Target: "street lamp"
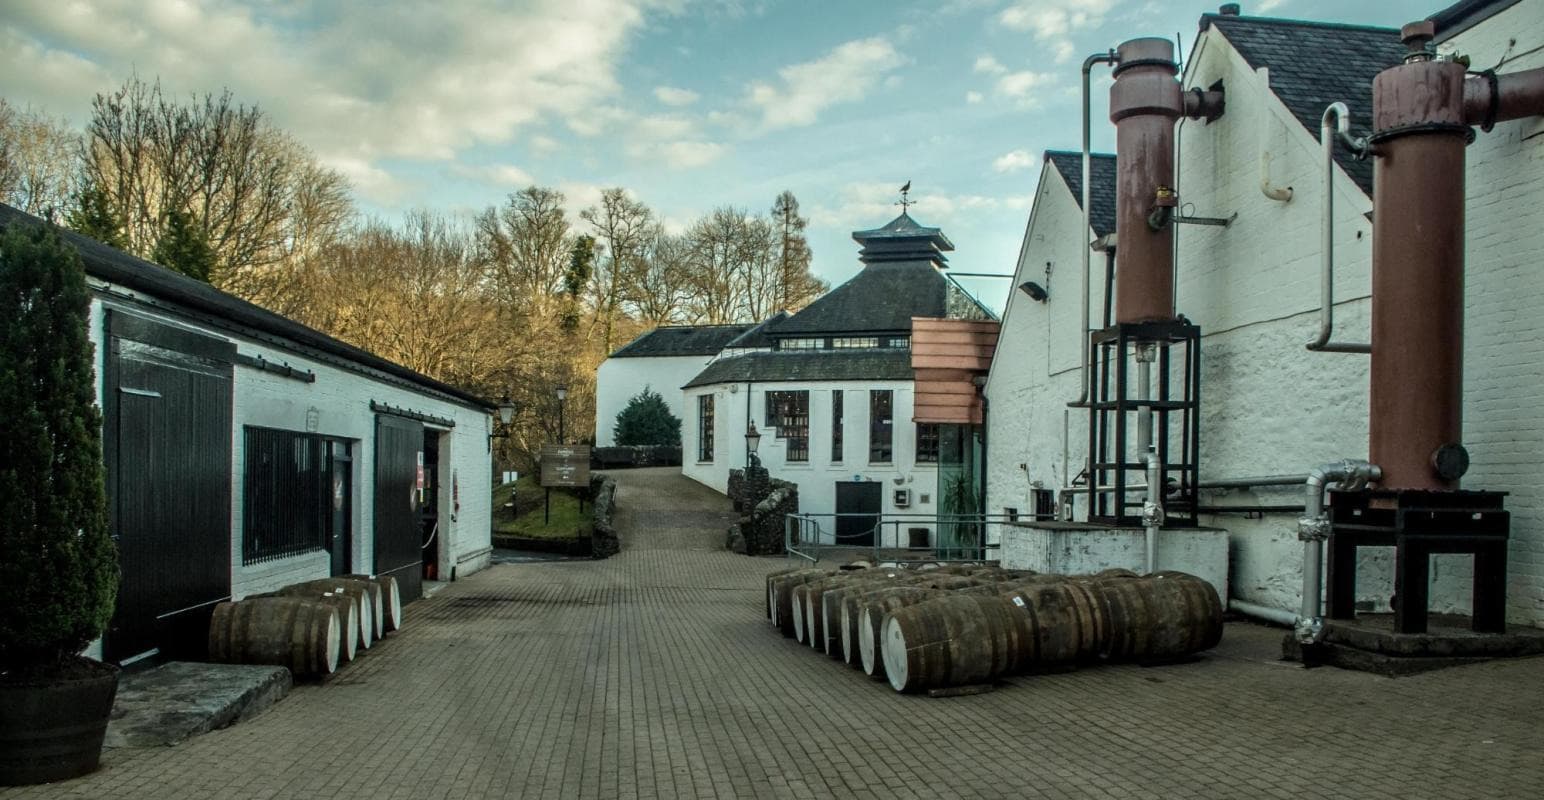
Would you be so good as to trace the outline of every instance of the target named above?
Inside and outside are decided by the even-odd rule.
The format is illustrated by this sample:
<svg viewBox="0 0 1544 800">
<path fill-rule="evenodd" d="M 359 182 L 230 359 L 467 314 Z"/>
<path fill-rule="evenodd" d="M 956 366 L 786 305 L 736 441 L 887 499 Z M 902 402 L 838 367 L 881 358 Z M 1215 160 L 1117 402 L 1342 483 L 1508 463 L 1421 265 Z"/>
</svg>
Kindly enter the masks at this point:
<svg viewBox="0 0 1544 800">
<path fill-rule="evenodd" d="M 565 422 L 564 417 L 565 403 L 568 393 L 568 386 L 560 384 L 555 389 L 556 396 L 559 402 L 559 444 L 565 444 Z"/>
<path fill-rule="evenodd" d="M 488 451 L 491 452 L 491 443 L 494 438 L 507 438 L 511 435 L 507 427 L 511 424 L 516 409 L 515 405 L 506 392 L 497 406 L 499 420 L 505 428 L 504 433 L 488 433 Z"/>
<path fill-rule="evenodd" d="M 760 467 L 760 460 L 757 452 L 761 438 L 761 434 L 757 430 L 753 421 L 748 423 L 748 427 L 745 437 L 747 446 L 748 462 L 748 466 L 753 467 Z"/>
</svg>

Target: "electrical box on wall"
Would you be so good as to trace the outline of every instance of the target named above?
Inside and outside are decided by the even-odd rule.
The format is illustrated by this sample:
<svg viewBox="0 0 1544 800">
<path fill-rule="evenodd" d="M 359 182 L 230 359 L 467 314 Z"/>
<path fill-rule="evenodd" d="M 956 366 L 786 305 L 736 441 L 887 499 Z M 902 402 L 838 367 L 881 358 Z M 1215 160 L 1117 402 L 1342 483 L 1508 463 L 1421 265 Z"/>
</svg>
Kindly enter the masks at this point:
<svg viewBox="0 0 1544 800">
<path fill-rule="evenodd" d="M 894 490 L 893 503 L 897 508 L 905 508 L 910 506 L 911 502 L 911 489 L 898 489 Z"/>
</svg>

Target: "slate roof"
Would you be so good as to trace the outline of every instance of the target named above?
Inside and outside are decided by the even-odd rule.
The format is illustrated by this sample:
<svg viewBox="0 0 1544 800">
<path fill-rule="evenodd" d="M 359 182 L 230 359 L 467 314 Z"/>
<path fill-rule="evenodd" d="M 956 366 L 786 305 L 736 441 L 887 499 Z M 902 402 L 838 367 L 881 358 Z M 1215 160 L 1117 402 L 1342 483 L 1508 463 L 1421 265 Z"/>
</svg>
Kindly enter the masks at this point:
<svg viewBox="0 0 1544 800">
<path fill-rule="evenodd" d="M 492 410 L 496 406 L 486 399 L 436 380 L 217 289 L 210 285 L 60 227 L 64 240 L 78 252 L 88 275 L 150 296 L 176 307 L 191 318 L 225 328 L 236 327 L 244 334 L 261 340 L 274 337 L 366 367 L 412 385 L 449 396 L 477 408 Z M 48 223 L 0 202 L 0 230 L 16 225 L 29 227 Z"/>
<path fill-rule="evenodd" d="M 1273 18 L 1204 14 L 1199 24 L 1202 31 L 1214 25 L 1253 68 L 1267 67 L 1272 90 L 1317 142 L 1321 117 L 1326 106 L 1335 101 L 1345 101 L 1352 114 L 1352 134 L 1361 136 L 1370 132 L 1373 77 L 1382 70 L 1400 63 L 1406 51 L 1397 29 Z M 1335 160 L 1363 190 L 1371 197 L 1373 166 L 1372 159 L 1358 161 L 1342 147 L 1336 147 Z"/>
<path fill-rule="evenodd" d="M 768 327 L 789 317 L 789 313 L 785 310 L 780 310 L 774 315 L 749 329 L 726 344 L 724 348 L 770 348 L 774 341 L 766 332 Z"/>
<path fill-rule="evenodd" d="M 861 349 L 824 351 L 762 351 L 717 359 L 683 387 L 683 389 L 712 384 L 754 382 L 790 382 L 868 380 L 914 380 L 910 351 L 902 349 Z"/>
<path fill-rule="evenodd" d="M 1115 232 L 1116 222 L 1116 158 L 1114 154 L 1091 153 L 1090 163 L 1092 212 L 1090 222 L 1095 236 L 1104 236 Z M 1046 151 L 1045 159 L 1050 162 L 1062 176 L 1071 190 L 1078 207 L 1082 209 L 1082 151 Z"/>
<path fill-rule="evenodd" d="M 947 260 L 941 253 L 954 250 L 953 244 L 939 228 L 920 225 L 904 211 L 901 215 L 880 228 L 852 232 L 852 238 L 861 245 L 860 260 L 866 263 L 919 259 L 931 259 L 943 264 Z"/>
<path fill-rule="evenodd" d="M 733 340 L 754 327 L 747 323 L 741 324 L 685 326 L 662 326 L 642 334 L 610 355 L 610 358 L 715 355 Z"/>
<path fill-rule="evenodd" d="M 912 317 L 945 317 L 947 309 L 948 281 L 938 269 L 927 261 L 899 261 L 868 264 L 851 279 L 829 291 L 802 310 L 786 319 L 767 326 L 766 332 L 776 337 L 815 334 L 847 334 L 910 331 Z"/>
</svg>

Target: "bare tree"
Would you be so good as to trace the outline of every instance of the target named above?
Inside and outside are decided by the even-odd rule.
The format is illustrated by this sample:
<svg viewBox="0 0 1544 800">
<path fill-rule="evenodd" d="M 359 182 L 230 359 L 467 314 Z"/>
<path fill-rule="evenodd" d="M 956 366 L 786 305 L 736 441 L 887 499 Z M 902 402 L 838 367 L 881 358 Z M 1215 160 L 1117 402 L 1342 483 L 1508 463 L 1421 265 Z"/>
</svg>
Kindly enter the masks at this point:
<svg viewBox="0 0 1544 800">
<path fill-rule="evenodd" d="M 664 231 L 662 226 L 655 226 L 650 236 L 646 252 L 634 277 L 627 299 L 636 317 L 652 327 L 680 321 L 690 289 L 690 244 L 685 238 L 670 235 Z"/>
<path fill-rule="evenodd" d="M 805 235 L 808 219 L 799 215 L 799 204 L 792 192 L 786 190 L 778 195 L 771 210 L 771 221 L 777 233 L 778 291 L 774 311 L 781 309 L 797 311 L 830 288 L 827 284 L 810 273 L 812 254 Z"/>
<path fill-rule="evenodd" d="M 731 207 L 720 207 L 693 223 L 686 235 L 690 251 L 690 279 L 691 295 L 686 308 L 695 322 L 709 324 L 729 323 L 741 318 L 743 305 L 740 290 L 747 261 L 745 249 L 747 220 L 745 212 Z"/>
<path fill-rule="evenodd" d="M 603 258 L 597 259 L 592 279 L 596 323 L 602 327 L 603 349 L 609 352 L 613 340 L 614 328 L 622 300 L 627 295 L 639 265 L 643 259 L 643 252 L 654 216 L 645 204 L 630 197 L 624 188 L 614 187 L 603 191 L 600 203 L 581 212 L 581 218 L 590 224 L 604 250 Z"/>
<path fill-rule="evenodd" d="M 77 167 L 76 154 L 80 136 L 64 122 L 39 111 L 16 109 L 0 98 L 0 200 L 29 213 L 40 216 L 64 212 L 77 190 Z"/>
<path fill-rule="evenodd" d="M 485 209 L 476 219 L 478 240 L 487 260 L 494 289 L 506 308 L 530 315 L 541 320 L 550 320 L 561 310 L 564 281 L 571 255 L 572 238 L 561 191 L 542 187 L 532 186 L 510 195 L 505 206 Z"/>
</svg>

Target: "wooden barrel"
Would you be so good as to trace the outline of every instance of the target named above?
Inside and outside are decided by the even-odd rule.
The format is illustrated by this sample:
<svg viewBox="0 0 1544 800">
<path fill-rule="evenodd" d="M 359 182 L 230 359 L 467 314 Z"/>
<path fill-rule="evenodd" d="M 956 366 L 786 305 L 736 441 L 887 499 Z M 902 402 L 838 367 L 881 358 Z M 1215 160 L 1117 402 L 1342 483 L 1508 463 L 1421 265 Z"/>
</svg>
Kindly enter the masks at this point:
<svg viewBox="0 0 1544 800">
<path fill-rule="evenodd" d="M 399 587 L 395 577 L 386 575 L 372 576 L 361 574 L 353 574 L 340 577 L 364 581 L 376 587 L 379 595 L 378 607 L 381 612 L 375 617 L 374 639 L 383 639 L 386 633 L 398 630 L 401 626 L 403 615 L 403 609 Z"/>
<path fill-rule="evenodd" d="M 777 577 L 772 580 L 773 604 L 773 622 L 786 637 L 794 636 L 793 601 L 792 593 L 794 588 L 828 574 L 823 570 L 806 570 Z"/>
<path fill-rule="evenodd" d="M 1024 670 L 1052 669 L 1094 661 L 1103 653 L 1108 643 L 1109 627 L 1102 608 L 1090 586 L 1079 582 L 1062 580 L 1029 583 L 1006 591 L 1002 596 L 1010 603 L 1032 616 L 1035 621 L 1036 646 L 1033 660 L 1022 665 Z"/>
<path fill-rule="evenodd" d="M 212 660 L 225 663 L 268 664 L 288 667 L 296 677 L 327 676 L 337 671 L 340 655 L 339 617 L 333 607 L 320 601 L 294 597 L 262 597 L 233 602 L 222 602 L 215 607 L 210 624 L 209 653 Z"/>
<path fill-rule="evenodd" d="M 1109 634 L 1103 655 L 1114 660 L 1161 660 L 1193 654 L 1217 646 L 1222 636 L 1222 603 L 1215 589 L 1205 580 L 1181 572 L 1159 572 L 1145 577 L 1095 581 L 1088 583 L 1108 621 Z"/>
<path fill-rule="evenodd" d="M 945 596 L 947 592 L 918 585 L 893 587 L 877 593 L 860 603 L 858 614 L 858 651 L 864 673 L 876 679 L 884 677 L 884 666 L 879 643 L 882 621 L 894 610 L 921 603 L 932 598 Z"/>
<path fill-rule="evenodd" d="M 354 661 L 358 651 L 361 633 L 360 628 L 360 605 L 356 598 L 345 594 L 301 588 L 287 587 L 286 590 L 250 596 L 246 599 L 270 597 L 296 597 L 324 602 L 334 608 L 339 613 L 339 642 L 340 664 Z"/>
<path fill-rule="evenodd" d="M 1031 612 L 1000 597 L 951 594 L 892 611 L 884 620 L 881 644 L 885 675 L 896 692 L 913 692 L 931 688 L 980 684 L 1017 671 L 1037 659 L 1037 621 Z"/>
<path fill-rule="evenodd" d="M 773 617 L 773 607 L 774 609 L 772 586 L 773 579 L 794 573 L 807 568 L 798 566 L 772 572 L 767 574 L 765 579 L 766 583 L 766 616 L 770 621 Z"/>
<path fill-rule="evenodd" d="M 824 642 L 824 651 L 834 658 L 845 659 L 844 640 L 849 638 L 845 633 L 846 626 L 843 610 L 847 598 L 886 586 L 901 585 L 912 579 L 906 571 L 896 569 L 874 570 L 865 576 L 825 590 L 821 598 L 821 613 L 825 616 L 821 626 Z"/>
<path fill-rule="evenodd" d="M 879 571 L 868 569 L 838 573 L 809 582 L 795 590 L 795 597 L 802 614 L 803 637 L 797 639 L 817 650 L 825 651 L 827 635 L 824 608 L 824 595 L 828 590 L 870 582 Z"/>
<path fill-rule="evenodd" d="M 346 594 L 359 602 L 361 619 L 359 645 L 363 650 L 371 647 L 375 638 L 375 631 L 382 626 L 375 622 L 384 615 L 384 603 L 381 589 L 373 581 L 347 578 L 340 576 L 303 582 L 284 588 L 281 592 L 317 590 Z"/>
</svg>

